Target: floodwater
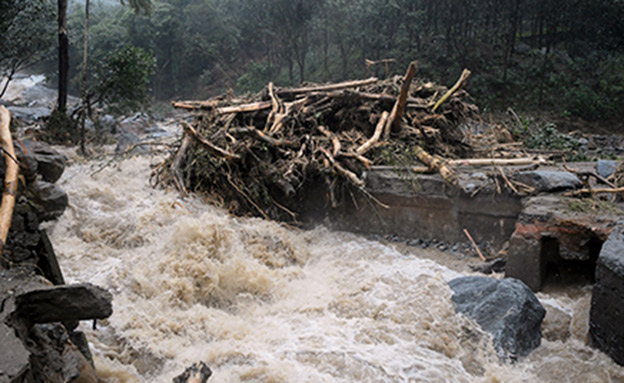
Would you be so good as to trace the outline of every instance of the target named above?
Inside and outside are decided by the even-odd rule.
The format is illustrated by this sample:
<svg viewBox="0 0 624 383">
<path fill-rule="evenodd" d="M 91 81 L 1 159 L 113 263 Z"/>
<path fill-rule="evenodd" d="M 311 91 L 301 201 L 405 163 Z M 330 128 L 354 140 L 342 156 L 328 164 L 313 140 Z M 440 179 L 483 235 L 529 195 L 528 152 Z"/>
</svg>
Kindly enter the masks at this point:
<svg viewBox="0 0 624 383">
<path fill-rule="evenodd" d="M 624 369 L 586 345 L 590 287 L 578 287 L 573 294 L 562 291 L 537 295 L 548 310 L 541 347 L 514 365 L 499 363 L 489 337 L 473 321 L 455 314 L 447 281 L 467 273 L 438 263 L 430 251 L 372 241 L 361 236 L 319 228 L 309 231 L 292 230 L 266 220 L 235 218 L 195 197 L 182 199 L 175 192 L 150 188 L 148 180 L 151 166 L 158 160 L 148 157 L 135 157 L 118 162 L 105 160 L 82 162 L 76 156 L 60 182 L 70 196 L 70 207 L 62 217 L 47 226 L 64 272 L 70 282 L 91 282 L 107 288 L 114 294 L 114 314 L 108 320 L 80 325 L 89 337 L 101 382 L 169 382 L 193 362 L 203 361 L 214 371 L 210 382 L 572 382 L 624 382 Z"/>
</svg>

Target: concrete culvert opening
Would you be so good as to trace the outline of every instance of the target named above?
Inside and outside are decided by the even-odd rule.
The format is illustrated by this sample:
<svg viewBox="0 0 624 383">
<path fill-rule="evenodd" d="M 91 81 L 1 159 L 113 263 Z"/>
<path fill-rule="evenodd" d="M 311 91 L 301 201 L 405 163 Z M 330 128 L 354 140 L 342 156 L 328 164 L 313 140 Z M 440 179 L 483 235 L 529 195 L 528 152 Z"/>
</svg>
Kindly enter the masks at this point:
<svg viewBox="0 0 624 383">
<path fill-rule="evenodd" d="M 541 258 L 544 266 L 543 287 L 552 286 L 566 286 L 592 284 L 595 282 L 595 275 L 596 263 L 602 247 L 603 241 L 596 237 L 591 237 L 584 246 L 587 252 L 587 257 L 584 259 L 568 259 L 561 256 L 559 240 L 553 237 L 543 237 L 541 240 Z"/>
</svg>

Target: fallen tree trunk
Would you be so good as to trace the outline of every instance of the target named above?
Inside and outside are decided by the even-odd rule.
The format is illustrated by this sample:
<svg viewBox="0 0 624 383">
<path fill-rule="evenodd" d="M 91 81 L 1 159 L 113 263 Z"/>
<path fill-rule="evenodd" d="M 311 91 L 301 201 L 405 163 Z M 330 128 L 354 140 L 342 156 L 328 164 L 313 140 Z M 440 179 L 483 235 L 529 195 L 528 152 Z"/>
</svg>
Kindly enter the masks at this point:
<svg viewBox="0 0 624 383">
<path fill-rule="evenodd" d="M 399 96 L 392 110 L 388 119 L 385 134 L 386 138 L 390 131 L 396 132 L 400 130 L 400 122 L 404 112 L 410 86 L 417 70 L 417 62 L 411 62 L 406 73 L 401 86 Z"/>
<path fill-rule="evenodd" d="M 5 107 L 0 105 L 0 141 L 4 153 L 5 163 L 5 169 L 4 190 L 2 198 L 2 203 L 0 207 L 0 256 L 2 253 L 11 224 L 18 184 L 18 178 L 19 166 L 16 159 L 13 143 L 10 131 L 10 113 Z M 2 266 L 0 263 L 0 270 Z"/>
<path fill-rule="evenodd" d="M 277 90 L 277 94 L 281 96 L 289 95 L 293 96 L 294 95 L 309 93 L 320 92 L 326 92 L 358 87 L 373 84 L 379 80 L 376 78 L 372 77 L 364 80 L 348 81 L 334 84 L 314 86 L 309 87 L 293 88 L 283 88 Z"/>
</svg>

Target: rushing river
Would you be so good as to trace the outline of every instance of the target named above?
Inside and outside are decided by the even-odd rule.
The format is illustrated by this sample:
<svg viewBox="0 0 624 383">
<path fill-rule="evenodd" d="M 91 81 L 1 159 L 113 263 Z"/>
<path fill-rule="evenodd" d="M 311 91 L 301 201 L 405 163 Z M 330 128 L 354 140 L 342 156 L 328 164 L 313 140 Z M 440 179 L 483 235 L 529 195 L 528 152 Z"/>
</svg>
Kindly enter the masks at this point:
<svg viewBox="0 0 624 383">
<path fill-rule="evenodd" d="M 168 382 L 195 361 L 204 361 L 214 372 L 209 382 L 601 382 L 624 382 L 624 369 L 586 345 L 590 288 L 538 294 L 549 313 L 543 326 L 544 334 L 540 348 L 514 365 L 500 365 L 488 336 L 473 322 L 455 313 L 447 281 L 467 273 L 456 267 L 435 262 L 431 251 L 373 241 L 360 236 L 321 228 L 309 231 L 292 230 L 264 220 L 236 218 L 194 197 L 182 199 L 175 192 L 150 188 L 148 180 L 153 158 L 136 157 L 117 162 L 96 161 L 82 162 L 74 156 L 73 163 L 66 171 L 60 184 L 70 195 L 70 207 L 60 219 L 48 226 L 62 268 L 69 282 L 88 281 L 107 288 L 114 294 L 114 314 L 107 321 L 99 321 L 95 331 L 89 322 L 81 325 L 89 337 L 97 369 L 104 382 Z"/>
</svg>

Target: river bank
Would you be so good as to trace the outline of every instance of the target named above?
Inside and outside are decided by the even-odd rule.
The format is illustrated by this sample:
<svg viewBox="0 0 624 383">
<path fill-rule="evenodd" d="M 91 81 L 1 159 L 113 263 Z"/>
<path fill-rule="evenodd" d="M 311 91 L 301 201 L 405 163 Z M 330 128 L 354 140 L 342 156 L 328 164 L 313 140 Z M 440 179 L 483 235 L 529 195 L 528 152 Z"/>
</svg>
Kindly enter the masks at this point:
<svg viewBox="0 0 624 383">
<path fill-rule="evenodd" d="M 213 381 L 229 382 L 312 381 L 339 382 L 363 381 L 518 382 L 560 382 L 562 374 L 571 382 L 624 381 L 624 371 L 605 355 L 586 344 L 590 285 L 548 290 L 537 295 L 547 310 L 541 347 L 514 365 L 500 365 L 488 336 L 474 322 L 454 313 L 448 281 L 458 276 L 473 274 L 465 268 L 471 258 L 448 254 L 444 266 L 436 262 L 438 250 L 372 240 L 354 234 L 330 231 L 322 227 L 307 231 L 292 230 L 261 219 L 235 218 L 196 197 L 181 198 L 175 193 L 149 187 L 149 172 L 158 159 L 142 156 L 118 161 L 85 161 L 71 154 L 70 165 L 60 182 L 70 196 L 70 209 L 48 228 L 66 278 L 71 281 L 87 281 L 103 286 L 114 294 L 114 316 L 99 323 L 97 330 L 83 328 L 91 343 L 98 372 L 105 382 L 168 382 L 193 362 L 203 360 L 213 370 Z"/>
</svg>

